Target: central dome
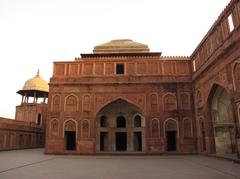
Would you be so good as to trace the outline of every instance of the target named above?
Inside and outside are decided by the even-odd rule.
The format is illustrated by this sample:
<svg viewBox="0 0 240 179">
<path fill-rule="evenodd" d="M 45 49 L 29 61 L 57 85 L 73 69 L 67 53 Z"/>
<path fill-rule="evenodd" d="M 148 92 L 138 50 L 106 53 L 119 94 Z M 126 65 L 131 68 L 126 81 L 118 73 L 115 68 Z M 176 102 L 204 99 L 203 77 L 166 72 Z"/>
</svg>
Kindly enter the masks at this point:
<svg viewBox="0 0 240 179">
<path fill-rule="evenodd" d="M 118 53 L 148 53 L 149 51 L 149 49 L 147 45 L 139 43 L 129 39 L 116 39 L 118 40 L 113 40 L 109 42 L 99 45 L 94 47 L 93 52 L 93 53 L 97 54 L 101 54 Z"/>
</svg>

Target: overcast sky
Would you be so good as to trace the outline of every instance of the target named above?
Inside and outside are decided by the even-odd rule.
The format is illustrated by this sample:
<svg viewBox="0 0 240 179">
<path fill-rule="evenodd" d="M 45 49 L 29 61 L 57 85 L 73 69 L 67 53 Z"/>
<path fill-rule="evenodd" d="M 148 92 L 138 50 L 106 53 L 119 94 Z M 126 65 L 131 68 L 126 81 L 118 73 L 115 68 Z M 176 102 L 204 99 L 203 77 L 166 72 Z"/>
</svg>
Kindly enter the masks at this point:
<svg viewBox="0 0 240 179">
<path fill-rule="evenodd" d="M 107 42 L 113 39 L 127 38 L 142 43 L 147 44 L 152 52 L 162 52 L 162 56 L 190 55 L 210 28 L 221 12 L 230 0 L 132 0 L 26 0 L 0 0 L 0 81 L 1 85 L 0 102 L 0 116 L 14 118 L 15 114 L 15 106 L 20 104 L 21 96 L 15 93 L 22 88 L 26 80 L 36 75 L 38 69 L 40 69 L 40 74 L 44 79 L 48 81 L 52 74 L 53 61 L 60 61 L 64 60 L 71 61 L 80 56 L 80 53 L 91 53 L 94 46 Z"/>
</svg>

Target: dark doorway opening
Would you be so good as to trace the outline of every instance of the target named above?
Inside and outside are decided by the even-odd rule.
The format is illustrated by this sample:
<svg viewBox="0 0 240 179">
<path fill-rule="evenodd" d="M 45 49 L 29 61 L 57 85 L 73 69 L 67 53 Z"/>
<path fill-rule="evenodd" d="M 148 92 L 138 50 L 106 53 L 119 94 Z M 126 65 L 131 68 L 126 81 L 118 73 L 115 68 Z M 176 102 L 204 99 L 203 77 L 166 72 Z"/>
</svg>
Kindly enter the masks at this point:
<svg viewBox="0 0 240 179">
<path fill-rule="evenodd" d="M 108 151 L 108 133 L 106 132 L 100 132 L 100 151 Z"/>
<path fill-rule="evenodd" d="M 142 151 L 142 137 L 141 132 L 134 132 L 134 151 Z"/>
<path fill-rule="evenodd" d="M 125 132 L 116 132 L 116 141 L 115 139 L 116 143 L 116 151 L 126 151 L 127 149 L 127 133 Z"/>
<path fill-rule="evenodd" d="M 65 131 L 65 138 L 66 150 L 76 150 L 76 132 L 74 131 Z"/>
<path fill-rule="evenodd" d="M 205 133 L 206 132 L 202 131 L 202 147 L 203 151 L 206 151 L 206 144 L 205 137 Z"/>
<path fill-rule="evenodd" d="M 167 142 L 167 151 L 176 151 L 176 131 L 168 131 L 166 132 Z"/>
</svg>

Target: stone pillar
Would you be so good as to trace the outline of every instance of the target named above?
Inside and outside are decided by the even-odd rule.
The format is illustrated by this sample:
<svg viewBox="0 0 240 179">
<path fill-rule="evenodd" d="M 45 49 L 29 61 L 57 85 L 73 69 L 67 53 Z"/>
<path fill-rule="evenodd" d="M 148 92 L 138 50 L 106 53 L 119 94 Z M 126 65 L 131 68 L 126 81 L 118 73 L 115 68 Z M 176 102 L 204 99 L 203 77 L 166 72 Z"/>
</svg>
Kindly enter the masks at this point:
<svg viewBox="0 0 240 179">
<path fill-rule="evenodd" d="M 24 95 L 22 95 L 21 105 L 24 101 Z"/>
<path fill-rule="evenodd" d="M 36 92 L 34 92 L 34 96 L 33 103 L 36 103 Z"/>
</svg>

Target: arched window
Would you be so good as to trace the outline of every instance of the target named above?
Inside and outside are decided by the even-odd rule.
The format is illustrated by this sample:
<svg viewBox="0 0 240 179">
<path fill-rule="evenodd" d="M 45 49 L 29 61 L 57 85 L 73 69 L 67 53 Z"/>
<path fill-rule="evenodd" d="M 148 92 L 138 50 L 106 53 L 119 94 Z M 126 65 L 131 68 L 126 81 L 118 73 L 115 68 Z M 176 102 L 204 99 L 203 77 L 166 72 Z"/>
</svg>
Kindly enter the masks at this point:
<svg viewBox="0 0 240 179">
<path fill-rule="evenodd" d="M 240 91 L 240 63 L 237 63 L 235 66 L 234 70 L 234 74 L 236 89 L 238 91 Z"/>
<path fill-rule="evenodd" d="M 196 99 L 198 106 L 201 106 L 202 102 L 202 95 L 200 91 L 198 90 L 196 95 Z"/>
<path fill-rule="evenodd" d="M 57 119 L 53 119 L 51 122 L 51 127 L 50 125 L 51 129 L 50 127 L 51 132 L 51 136 L 53 137 L 57 137 L 59 132 L 58 133 L 59 128 L 59 124 Z"/>
<path fill-rule="evenodd" d="M 101 116 L 100 121 L 100 127 L 108 127 L 108 123 L 107 118 L 106 116 Z"/>
<path fill-rule="evenodd" d="M 181 107 L 183 110 L 188 110 L 190 108 L 190 104 L 189 95 L 185 93 L 183 93 L 180 95 Z"/>
<path fill-rule="evenodd" d="M 118 118 L 117 116 L 117 128 L 126 128 L 126 121 L 124 117 L 123 116 L 119 116 Z"/>
<path fill-rule="evenodd" d="M 60 109 L 60 95 L 56 94 L 58 95 L 54 95 L 52 98 L 52 110 L 55 111 L 59 111 Z"/>
<path fill-rule="evenodd" d="M 84 95 L 83 98 L 83 111 L 90 111 L 90 95 Z"/>
<path fill-rule="evenodd" d="M 84 138 L 88 138 L 89 136 L 89 121 L 85 119 L 84 121 L 83 119 L 82 126 L 82 137 Z"/>
<path fill-rule="evenodd" d="M 151 97 L 151 112 L 157 112 L 158 107 L 157 104 L 158 98 L 157 100 L 157 95 L 156 94 L 152 94 Z"/>
<path fill-rule="evenodd" d="M 77 111 L 78 109 L 78 97 L 76 95 L 70 94 L 72 95 L 68 95 L 65 99 L 65 111 Z"/>
<path fill-rule="evenodd" d="M 187 118 L 186 117 L 183 121 L 184 125 L 184 137 L 187 138 L 188 138 L 192 137 L 192 133 L 191 120 Z"/>
<path fill-rule="evenodd" d="M 134 127 L 141 127 L 141 116 L 140 115 L 136 115 L 134 118 Z"/>
<path fill-rule="evenodd" d="M 159 120 L 157 119 L 153 119 L 152 118 L 151 125 L 152 138 L 159 138 L 160 136 L 160 129 Z"/>
<path fill-rule="evenodd" d="M 165 95 L 163 99 L 164 101 L 164 111 L 170 111 L 177 110 L 177 103 L 175 94 L 171 93 L 169 93 Z"/>
</svg>

